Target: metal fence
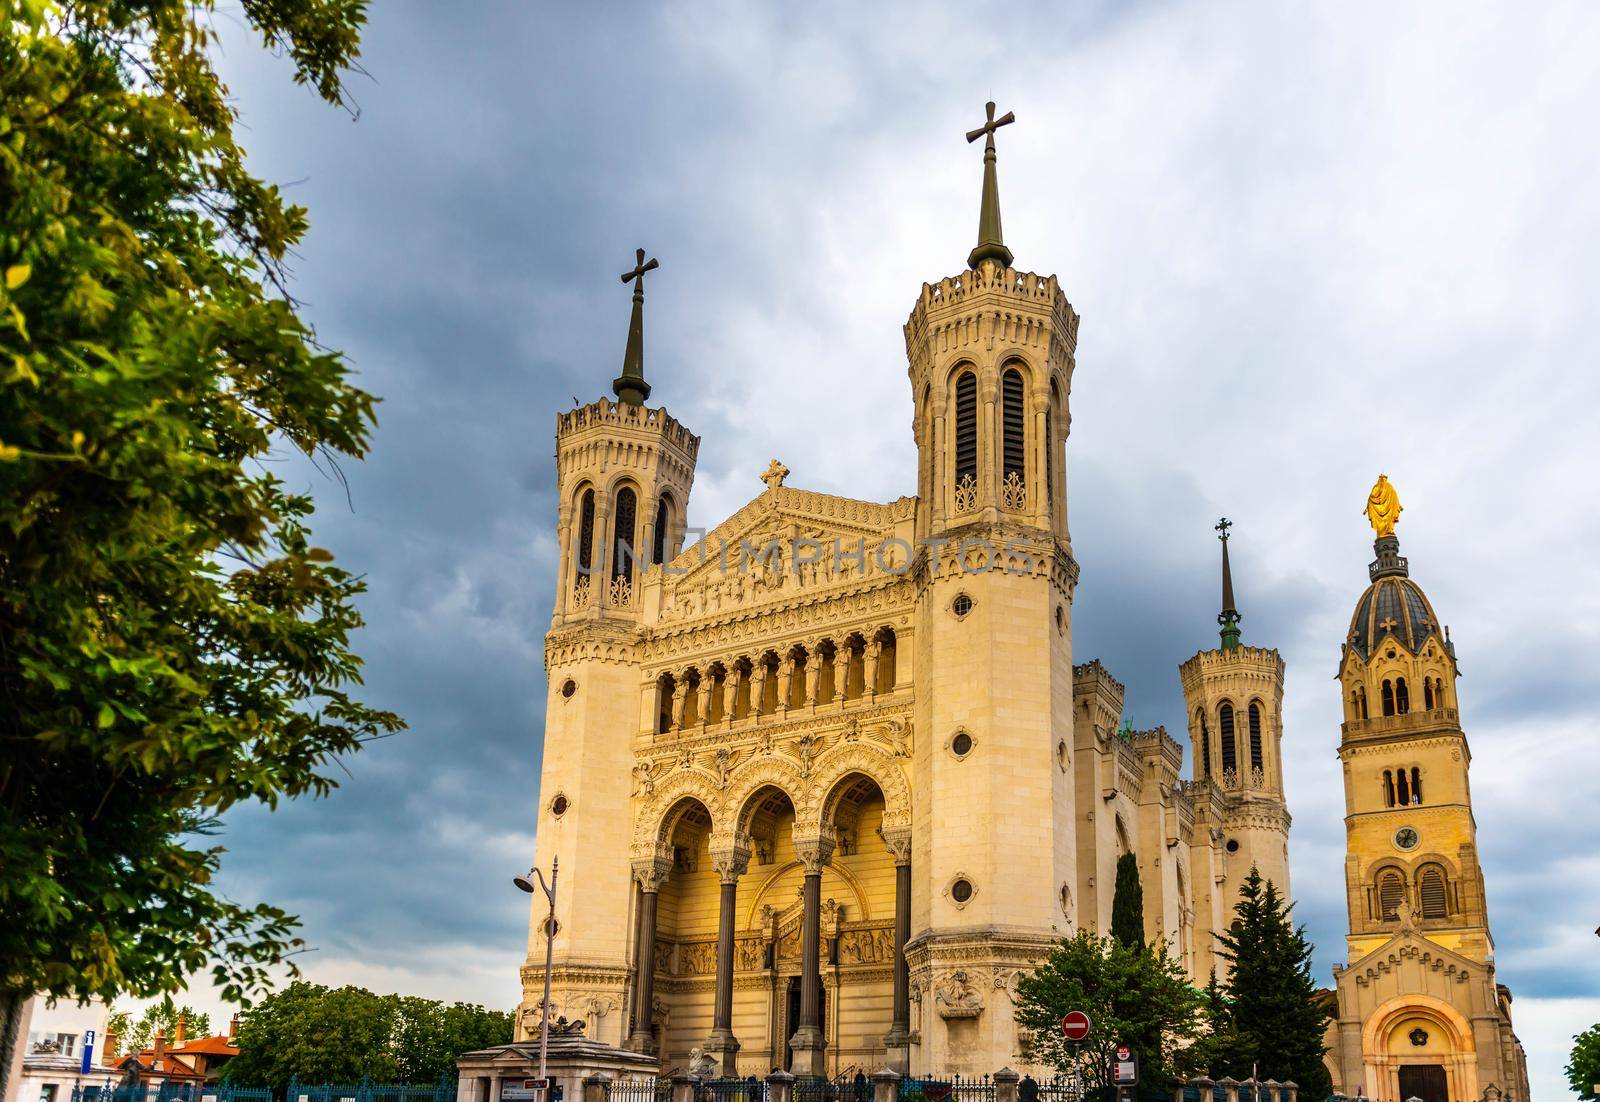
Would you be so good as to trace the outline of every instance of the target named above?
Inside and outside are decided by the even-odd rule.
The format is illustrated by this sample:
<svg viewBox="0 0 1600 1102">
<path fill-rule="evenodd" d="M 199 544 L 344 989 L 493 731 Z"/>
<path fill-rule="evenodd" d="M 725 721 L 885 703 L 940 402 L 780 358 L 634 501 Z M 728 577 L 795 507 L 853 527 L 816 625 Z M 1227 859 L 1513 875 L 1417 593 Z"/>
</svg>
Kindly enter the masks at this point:
<svg viewBox="0 0 1600 1102">
<path fill-rule="evenodd" d="M 138 1083 L 123 1083 L 109 1080 L 99 1083 L 79 1083 L 74 1086 L 71 1097 L 73 1102 L 272 1102 L 272 1090 L 267 1087 L 244 1087 L 223 1082 L 209 1084 L 160 1082 Z"/>
<path fill-rule="evenodd" d="M 696 1102 L 767 1102 L 767 1084 L 755 1076 L 746 1078 L 723 1078 L 703 1080 L 698 1083 L 695 1092 Z"/>
<path fill-rule="evenodd" d="M 365 1076 L 359 1082 L 307 1084 L 292 1076 L 283 1102 L 455 1102 L 457 1090 L 457 1079 L 442 1076 L 437 1082 L 424 1084 L 393 1084 L 375 1083 Z M 217 1102 L 228 1102 L 220 1098 Z"/>
<path fill-rule="evenodd" d="M 671 1087 L 670 1080 L 655 1078 L 612 1081 L 606 1085 L 605 1090 L 609 1102 L 670 1102 Z"/>
</svg>

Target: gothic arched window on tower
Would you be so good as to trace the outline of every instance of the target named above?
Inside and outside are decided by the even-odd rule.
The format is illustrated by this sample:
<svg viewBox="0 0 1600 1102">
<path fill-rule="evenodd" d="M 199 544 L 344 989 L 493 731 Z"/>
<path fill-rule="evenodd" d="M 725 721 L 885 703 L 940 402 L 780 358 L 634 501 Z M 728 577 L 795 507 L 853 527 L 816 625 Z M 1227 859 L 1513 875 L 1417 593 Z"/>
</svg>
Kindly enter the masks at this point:
<svg viewBox="0 0 1600 1102">
<path fill-rule="evenodd" d="M 1199 727 L 1200 760 L 1202 769 L 1201 778 L 1209 779 L 1211 772 L 1211 749 L 1209 737 L 1208 725 L 1203 710 L 1197 710 L 1197 716 Z"/>
<path fill-rule="evenodd" d="M 1001 495 L 1003 508 L 1019 511 L 1026 507 L 1026 447 L 1024 385 L 1022 373 L 1014 367 L 1003 372 L 1001 385 L 1003 442 Z"/>
<path fill-rule="evenodd" d="M 1260 705 L 1256 702 L 1252 702 L 1249 707 L 1248 716 L 1250 751 L 1251 765 L 1253 770 L 1264 770 Z"/>
<path fill-rule="evenodd" d="M 1393 773 L 1390 769 L 1383 772 L 1383 784 L 1386 806 L 1391 808 L 1396 806 L 1396 792 Z"/>
<path fill-rule="evenodd" d="M 1423 869 L 1418 880 L 1418 896 L 1421 914 L 1424 919 L 1443 918 L 1449 914 L 1445 878 L 1441 870 L 1436 866 L 1428 866 Z"/>
<path fill-rule="evenodd" d="M 573 587 L 573 605 L 578 608 L 586 607 L 589 602 L 592 582 L 590 575 L 594 566 L 595 497 L 593 489 L 586 489 L 580 497 L 579 508 L 578 538 L 576 552 L 576 569 Z"/>
<path fill-rule="evenodd" d="M 658 564 L 665 561 L 669 544 L 672 515 L 669 495 L 663 494 L 658 503 L 655 517 L 651 563 Z"/>
<path fill-rule="evenodd" d="M 978 454 L 977 435 L 977 376 L 968 370 L 962 373 L 956 381 L 955 454 L 954 479 L 956 514 L 970 511 L 976 507 Z"/>
<path fill-rule="evenodd" d="M 1433 684 L 1433 679 L 1425 676 L 1424 683 L 1425 696 L 1424 699 L 1425 709 L 1432 710 L 1436 707 Z"/>
<path fill-rule="evenodd" d="M 617 492 L 614 515 L 611 570 L 612 603 L 621 606 L 631 605 L 634 574 L 634 560 L 637 550 L 636 528 L 637 516 L 637 496 L 631 487 L 624 486 Z"/>
<path fill-rule="evenodd" d="M 1414 766 L 1411 771 L 1411 803 L 1419 806 L 1422 802 L 1422 790 L 1420 780 L 1420 769 Z"/>
<path fill-rule="evenodd" d="M 1397 677 L 1395 683 L 1395 709 L 1398 714 L 1404 715 L 1409 713 L 1409 697 L 1407 685 L 1404 677 Z"/>
<path fill-rule="evenodd" d="M 1393 685 L 1390 680 L 1386 679 L 1382 682 L 1381 692 L 1382 702 L 1382 715 L 1387 716 L 1395 715 L 1395 697 Z"/>
<path fill-rule="evenodd" d="M 1404 882 L 1400 874 L 1392 869 L 1383 874 L 1379 882 L 1379 912 L 1382 920 L 1391 920 L 1398 917 L 1398 909 L 1405 896 Z"/>
<path fill-rule="evenodd" d="M 1235 719 L 1233 705 L 1225 701 L 1219 708 L 1219 720 L 1221 739 L 1222 765 L 1225 780 L 1237 776 L 1237 757 L 1235 741 Z"/>
<path fill-rule="evenodd" d="M 1405 768 L 1398 771 L 1398 781 L 1397 786 L 1398 800 L 1399 806 L 1408 806 L 1411 802 L 1411 798 L 1409 778 Z"/>
</svg>

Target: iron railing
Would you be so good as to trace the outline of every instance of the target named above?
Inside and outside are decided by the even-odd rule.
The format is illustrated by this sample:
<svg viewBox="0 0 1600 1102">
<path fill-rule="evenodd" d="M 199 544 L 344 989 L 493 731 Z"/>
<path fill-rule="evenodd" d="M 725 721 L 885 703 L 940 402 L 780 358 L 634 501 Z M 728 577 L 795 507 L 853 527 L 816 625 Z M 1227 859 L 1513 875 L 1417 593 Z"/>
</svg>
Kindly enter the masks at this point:
<svg viewBox="0 0 1600 1102">
<path fill-rule="evenodd" d="M 359 1082 L 345 1083 L 304 1083 L 292 1076 L 283 1102 L 456 1102 L 457 1080 L 446 1076 L 432 1084 L 393 1084 L 375 1083 L 365 1076 Z"/>
<path fill-rule="evenodd" d="M 695 1092 L 696 1102 L 767 1102 L 767 1084 L 756 1076 L 746 1078 L 722 1078 L 703 1080 L 698 1083 Z"/>
<path fill-rule="evenodd" d="M 609 1102 L 670 1102 L 671 1084 L 669 1079 L 659 1078 L 646 1078 L 611 1081 L 606 1085 L 605 1092 Z"/>
<path fill-rule="evenodd" d="M 245 1087 L 223 1082 L 209 1084 L 173 1082 L 123 1083 L 108 1079 L 99 1083 L 81 1081 L 74 1086 L 71 1096 L 72 1102 L 272 1102 L 272 1093 L 269 1087 Z"/>
</svg>

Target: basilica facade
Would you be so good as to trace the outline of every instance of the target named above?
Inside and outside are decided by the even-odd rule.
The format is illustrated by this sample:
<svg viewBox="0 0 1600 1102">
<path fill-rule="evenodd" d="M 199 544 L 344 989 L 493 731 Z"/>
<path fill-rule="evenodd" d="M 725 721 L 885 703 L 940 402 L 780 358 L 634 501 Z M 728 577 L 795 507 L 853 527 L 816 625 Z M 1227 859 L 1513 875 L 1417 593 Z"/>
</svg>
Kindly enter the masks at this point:
<svg viewBox="0 0 1600 1102">
<path fill-rule="evenodd" d="M 1195 761 L 1184 780 L 1183 745 L 1165 731 L 1123 726 L 1124 688 L 1098 660 L 1074 662 L 1072 612 L 1079 571 L 1072 554 L 1066 453 L 1079 318 L 1056 278 L 1018 268 L 1001 236 L 994 153 L 993 111 L 987 127 L 979 241 L 963 270 L 921 286 L 904 327 L 910 422 L 918 459 L 915 494 L 883 503 L 805 490 L 773 459 L 751 501 L 686 548 L 685 523 L 701 439 L 650 399 L 643 368 L 643 252 L 633 273 L 633 316 L 615 396 L 556 415 L 560 561 L 545 659 L 549 687 L 537 830 L 539 865 L 561 869 L 553 924 L 535 899 L 516 1037 L 538 1036 L 547 948 L 552 952 L 551 1012 L 585 1023 L 588 1037 L 653 1055 L 666 1070 L 705 1052 L 729 1075 L 780 1068 L 833 1077 L 855 1068 L 978 1073 L 1025 1065 L 1012 1012 L 1016 979 L 1076 928 L 1108 931 L 1118 856 L 1138 856 L 1148 940 L 1162 940 L 1199 984 L 1219 965 L 1212 948 L 1252 864 L 1289 893 L 1281 741 L 1282 662 L 1276 651 L 1242 644 L 1225 559 L 1221 642 L 1179 668 Z"/>
</svg>

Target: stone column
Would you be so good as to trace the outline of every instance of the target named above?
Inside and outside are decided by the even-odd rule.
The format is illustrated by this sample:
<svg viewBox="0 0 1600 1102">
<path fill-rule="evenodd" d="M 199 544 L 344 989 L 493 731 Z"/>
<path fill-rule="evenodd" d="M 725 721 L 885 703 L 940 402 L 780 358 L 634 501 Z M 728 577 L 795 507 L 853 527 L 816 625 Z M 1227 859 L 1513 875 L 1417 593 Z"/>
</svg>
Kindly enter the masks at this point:
<svg viewBox="0 0 1600 1102">
<path fill-rule="evenodd" d="M 702 675 L 699 687 L 698 716 L 698 722 L 702 728 L 706 727 L 711 710 L 710 706 L 715 686 L 709 667 Z"/>
<path fill-rule="evenodd" d="M 611 1076 L 602 1073 L 585 1077 L 582 1082 L 582 1088 L 583 1102 L 606 1102 L 607 1096 L 607 1089 L 611 1081 Z"/>
<path fill-rule="evenodd" d="M 878 665 L 882 645 L 880 640 L 875 636 L 866 641 L 863 654 L 863 695 L 870 701 L 875 699 L 877 693 Z"/>
<path fill-rule="evenodd" d="M 769 1074 L 765 1080 L 768 1090 L 768 1102 L 792 1102 L 794 1076 L 785 1071 L 779 1070 Z"/>
<path fill-rule="evenodd" d="M 628 1049 L 647 1054 L 657 1053 L 657 1042 L 653 1030 L 656 924 L 658 896 L 670 869 L 670 857 L 659 854 L 634 863 L 634 872 L 641 894 L 640 921 L 640 941 L 637 952 L 639 979 L 637 983 L 633 1033 L 628 1040 Z"/>
<path fill-rule="evenodd" d="M 720 898 L 713 1028 L 705 1046 L 706 1053 L 718 1061 L 719 1073 L 724 1079 L 737 1076 L 736 1058 L 741 1047 L 732 1030 L 732 1015 L 737 881 L 747 869 L 750 854 L 747 846 L 737 846 L 733 849 L 712 853 L 712 861 L 720 880 Z"/>
<path fill-rule="evenodd" d="M 790 1070 L 797 1076 L 822 1077 L 825 1072 L 825 1039 L 822 1031 L 818 1005 L 821 993 L 820 954 L 820 883 L 822 870 L 831 858 L 834 840 L 826 835 L 811 839 L 795 840 L 796 855 L 805 867 L 803 883 L 802 962 L 799 1023 L 789 1042 L 793 1052 L 793 1065 Z"/>
<path fill-rule="evenodd" d="M 993 1079 L 995 1091 L 995 1102 L 1018 1102 L 1018 1085 L 1020 1077 L 1017 1072 L 1009 1067 L 1005 1067 L 995 1072 Z"/>
<path fill-rule="evenodd" d="M 871 1077 L 873 1088 L 873 1102 L 898 1102 L 901 1075 L 891 1070 L 885 1069 L 874 1073 Z"/>
<path fill-rule="evenodd" d="M 695 1095 L 698 1082 L 693 1076 L 685 1074 L 676 1074 L 671 1077 L 670 1102 L 695 1102 Z"/>
<path fill-rule="evenodd" d="M 909 1014 L 909 979 L 904 947 L 909 939 L 911 898 L 911 871 L 910 867 L 911 833 L 908 829 L 883 832 L 884 841 L 895 861 L 895 939 L 891 1028 L 884 1038 L 889 1068 L 902 1075 L 909 1074 L 910 1019 Z"/>
<path fill-rule="evenodd" d="M 750 712 L 752 716 L 758 716 L 762 714 L 766 682 L 770 672 L 765 663 L 758 658 L 752 668 L 752 682 Z"/>
<path fill-rule="evenodd" d="M 806 692 L 806 705 L 814 711 L 817 701 L 817 697 L 820 684 L 820 675 L 822 660 L 820 648 L 820 640 L 813 640 L 807 644 L 808 656 L 805 674 Z"/>
<path fill-rule="evenodd" d="M 684 716 L 688 687 L 686 675 L 688 671 L 684 670 L 675 674 L 672 708 L 672 723 L 674 729 L 681 729 Z"/>
<path fill-rule="evenodd" d="M 791 679 L 793 675 L 793 659 L 787 655 L 780 659 L 778 670 L 778 702 L 777 712 L 781 714 L 786 713 L 789 707 L 789 699 Z"/>
<path fill-rule="evenodd" d="M 643 980 L 642 966 L 644 934 L 643 895 L 639 882 L 635 879 L 633 950 L 633 967 L 632 986 L 629 991 L 622 1031 L 621 1042 L 626 1045 L 638 1026 L 637 1008 L 638 1002 L 638 992 Z"/>
<path fill-rule="evenodd" d="M 723 724 L 727 726 L 733 723 L 739 686 L 744 676 L 735 659 L 724 662 L 725 674 L 723 700 Z"/>
</svg>

